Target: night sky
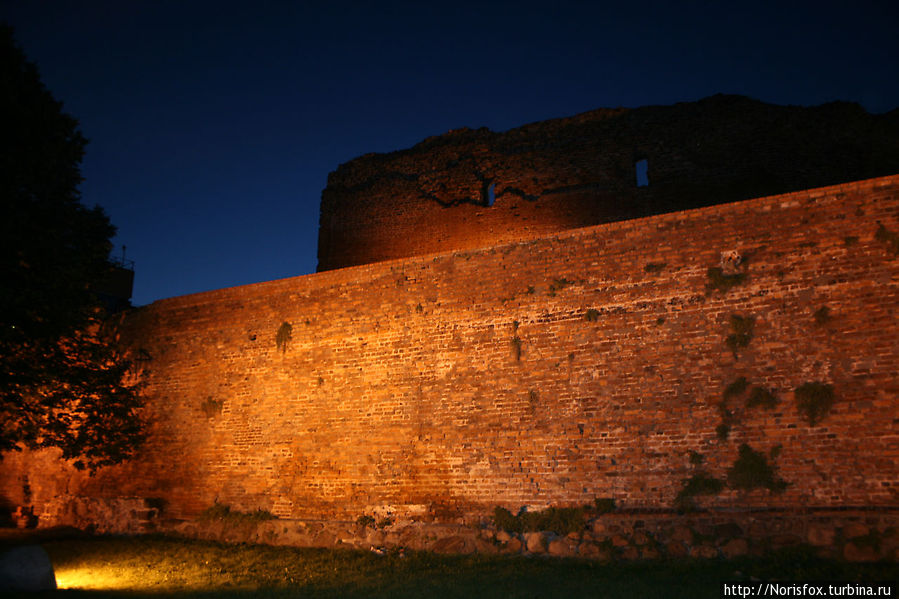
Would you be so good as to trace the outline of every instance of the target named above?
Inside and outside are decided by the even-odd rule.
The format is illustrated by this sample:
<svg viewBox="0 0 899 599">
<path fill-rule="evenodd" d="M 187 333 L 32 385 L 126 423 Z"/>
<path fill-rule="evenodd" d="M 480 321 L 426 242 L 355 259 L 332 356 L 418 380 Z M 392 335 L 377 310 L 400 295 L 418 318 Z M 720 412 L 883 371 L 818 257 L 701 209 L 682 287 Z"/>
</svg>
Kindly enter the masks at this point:
<svg viewBox="0 0 899 599">
<path fill-rule="evenodd" d="M 877 114 L 899 107 L 899 2 L 540 2 L 364 3 L 318 2 L 67 1 L 1 0 L 0 13 L 51 92 L 77 120 L 89 142 L 83 166 L 82 202 L 103 206 L 118 229 L 116 257 L 126 244 L 127 258 L 135 260 L 135 306 L 171 296 L 310 273 L 315 270 L 319 202 L 329 171 L 363 153 L 398 150 L 454 128 L 486 126 L 496 131 L 598 108 L 693 101 L 716 93 L 744 94 L 770 103 L 812 105 L 835 100 L 855 101 Z"/>
</svg>

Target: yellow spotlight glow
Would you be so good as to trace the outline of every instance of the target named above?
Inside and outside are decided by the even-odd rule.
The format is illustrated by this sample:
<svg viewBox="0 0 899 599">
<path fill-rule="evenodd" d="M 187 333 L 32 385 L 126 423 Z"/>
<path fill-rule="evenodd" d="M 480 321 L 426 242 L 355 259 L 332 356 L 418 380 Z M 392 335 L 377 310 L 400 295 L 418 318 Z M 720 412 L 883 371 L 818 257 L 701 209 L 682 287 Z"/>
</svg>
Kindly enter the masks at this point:
<svg viewBox="0 0 899 599">
<path fill-rule="evenodd" d="M 65 568 L 56 570 L 56 576 L 57 588 L 62 589 L 71 589 L 102 590 L 120 588 L 120 582 L 116 576 L 107 574 L 101 570 L 84 568 Z"/>
</svg>

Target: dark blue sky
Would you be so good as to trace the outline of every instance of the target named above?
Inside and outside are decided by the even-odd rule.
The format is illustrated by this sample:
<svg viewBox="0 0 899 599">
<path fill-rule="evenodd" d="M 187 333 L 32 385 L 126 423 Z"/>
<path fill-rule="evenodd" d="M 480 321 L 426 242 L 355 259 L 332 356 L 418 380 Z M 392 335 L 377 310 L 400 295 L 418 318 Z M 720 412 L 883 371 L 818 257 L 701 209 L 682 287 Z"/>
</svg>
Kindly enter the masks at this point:
<svg viewBox="0 0 899 599">
<path fill-rule="evenodd" d="M 857 101 L 874 113 L 899 108 L 899 2 L 520 2 L 255 2 L 0 0 L 0 17 L 14 27 L 18 43 L 38 66 L 45 84 L 75 119 L 90 142 L 83 166 L 82 202 L 104 206 L 119 231 L 116 241 L 136 263 L 135 305 L 165 297 L 310 273 L 315 270 L 319 199 L 329 171 L 360 154 L 406 148 L 429 136 L 463 126 L 502 129 L 597 108 L 692 101 L 718 92 L 742 94 L 772 103 L 810 105 L 835 100 Z"/>
</svg>

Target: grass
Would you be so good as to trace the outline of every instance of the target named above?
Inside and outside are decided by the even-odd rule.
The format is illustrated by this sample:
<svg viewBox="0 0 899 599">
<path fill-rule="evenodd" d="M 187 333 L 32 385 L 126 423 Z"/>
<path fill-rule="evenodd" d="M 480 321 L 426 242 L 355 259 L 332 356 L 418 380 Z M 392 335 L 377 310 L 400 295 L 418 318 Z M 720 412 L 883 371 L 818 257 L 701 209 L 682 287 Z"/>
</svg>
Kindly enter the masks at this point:
<svg viewBox="0 0 899 599">
<path fill-rule="evenodd" d="M 820 559 L 801 548 L 763 558 L 699 561 L 681 560 L 601 563 L 580 560 L 513 556 L 442 556 L 424 552 L 393 553 L 383 556 L 366 551 L 283 548 L 265 546 L 233 545 L 154 536 L 77 538 L 44 542 L 64 590 L 51 593 L 29 593 L 21 596 L 86 597 L 203 597 L 414 598 L 471 598 L 603 597 L 608 599 L 639 597 L 719 597 L 719 581 L 790 579 L 817 580 L 887 580 L 896 573 L 892 564 L 852 564 Z"/>
</svg>

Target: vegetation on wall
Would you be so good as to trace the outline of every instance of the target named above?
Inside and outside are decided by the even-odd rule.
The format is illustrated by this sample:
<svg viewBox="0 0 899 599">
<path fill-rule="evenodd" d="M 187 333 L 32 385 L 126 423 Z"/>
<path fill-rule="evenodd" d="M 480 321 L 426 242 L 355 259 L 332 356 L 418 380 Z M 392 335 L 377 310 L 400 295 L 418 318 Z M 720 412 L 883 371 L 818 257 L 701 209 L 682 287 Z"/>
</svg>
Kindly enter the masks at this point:
<svg viewBox="0 0 899 599">
<path fill-rule="evenodd" d="M 774 447 L 767 458 L 764 454 L 753 450 L 748 444 L 742 443 L 738 450 L 738 458 L 727 472 L 727 483 L 730 488 L 738 490 L 750 490 L 758 488 L 765 488 L 776 493 L 784 491 L 789 484 L 777 476 L 775 467 L 768 463 L 768 457 L 773 461 L 780 452 L 780 446 Z"/>
<path fill-rule="evenodd" d="M 831 313 L 830 309 L 826 306 L 822 306 L 814 312 L 813 316 L 815 323 L 819 325 L 823 325 L 829 321 L 831 317 Z"/>
<path fill-rule="evenodd" d="M 707 283 L 706 287 L 708 291 L 717 291 L 725 293 L 734 287 L 743 283 L 747 277 L 747 273 L 743 272 L 730 274 L 726 274 L 721 267 L 710 267 L 707 271 Z"/>
<path fill-rule="evenodd" d="M 726 386 L 722 394 L 722 399 L 718 404 L 718 410 L 722 420 L 716 428 L 716 436 L 723 441 L 727 439 L 735 421 L 734 413 L 729 408 L 729 404 L 731 400 L 743 394 L 748 387 L 748 380 L 741 376 Z"/>
<path fill-rule="evenodd" d="M 769 390 L 760 386 L 754 386 L 746 399 L 746 407 L 750 408 L 759 407 L 767 409 L 772 409 L 779 403 L 779 399 Z"/>
<path fill-rule="evenodd" d="M 245 512 L 237 510 L 232 510 L 229 505 L 216 502 L 213 505 L 205 509 L 198 519 L 206 521 L 221 521 L 232 524 L 243 524 L 256 523 L 276 519 L 276 517 L 267 510 L 259 509 L 252 512 Z"/>
<path fill-rule="evenodd" d="M 726 337 L 725 342 L 736 358 L 738 350 L 748 347 L 754 335 L 754 330 L 755 318 L 751 316 L 743 316 L 736 314 L 732 314 L 730 318 L 730 327 L 732 332 Z"/>
<path fill-rule="evenodd" d="M 220 414 L 221 414 L 223 407 L 223 402 L 215 399 L 209 395 L 201 404 L 201 409 L 208 419 Z"/>
<path fill-rule="evenodd" d="M 614 498 L 603 497 L 605 498 L 594 498 L 594 505 L 595 511 L 599 514 L 604 514 L 614 512 L 617 508 L 616 503 Z"/>
<path fill-rule="evenodd" d="M 499 529 L 511 532 L 523 532 L 550 531 L 560 535 L 565 535 L 583 530 L 586 524 L 586 516 L 584 508 L 560 508 L 552 507 L 539 511 L 530 512 L 522 508 L 517 515 L 513 515 L 508 509 L 499 506 L 494 509 L 494 524 Z"/>
<path fill-rule="evenodd" d="M 589 308 L 585 313 L 584 317 L 586 321 L 593 322 L 598 320 L 599 315 L 599 311 L 593 308 Z"/>
<path fill-rule="evenodd" d="M 288 344 L 292 338 L 292 325 L 285 321 L 279 327 L 276 334 L 276 348 L 282 352 L 286 352 Z"/>
<path fill-rule="evenodd" d="M 700 496 L 716 495 L 722 491 L 724 487 L 724 482 L 719 479 L 712 477 L 703 470 L 699 470 L 689 478 L 682 481 L 682 487 L 675 498 L 674 502 L 674 506 L 678 511 L 685 512 L 696 510 L 695 497 Z"/>
<path fill-rule="evenodd" d="M 547 293 L 550 297 L 554 297 L 558 292 L 567 287 L 573 284 L 574 282 L 563 277 L 559 278 L 555 278 L 550 285 Z"/>
<path fill-rule="evenodd" d="M 512 350 L 512 354 L 516 361 L 520 361 L 522 352 L 522 341 L 517 333 L 520 323 L 516 320 L 512 322 L 513 332 L 513 336 L 510 343 Z"/>
<path fill-rule="evenodd" d="M 878 228 L 875 234 L 875 239 L 887 245 L 889 251 L 895 255 L 899 255 L 899 234 L 889 230 L 881 223 L 878 223 Z"/>
<path fill-rule="evenodd" d="M 795 389 L 794 393 L 797 409 L 804 420 L 808 422 L 810 426 L 815 426 L 824 419 L 831 409 L 835 399 L 834 391 L 832 385 L 819 382 L 808 382 Z"/>
</svg>

